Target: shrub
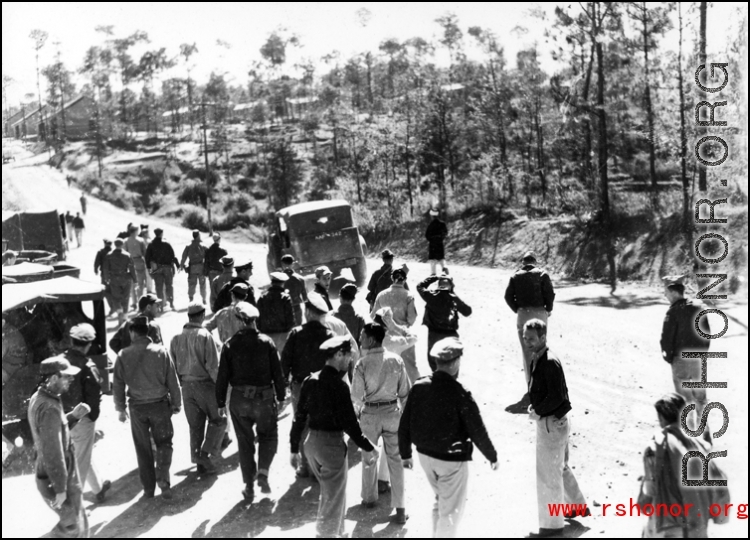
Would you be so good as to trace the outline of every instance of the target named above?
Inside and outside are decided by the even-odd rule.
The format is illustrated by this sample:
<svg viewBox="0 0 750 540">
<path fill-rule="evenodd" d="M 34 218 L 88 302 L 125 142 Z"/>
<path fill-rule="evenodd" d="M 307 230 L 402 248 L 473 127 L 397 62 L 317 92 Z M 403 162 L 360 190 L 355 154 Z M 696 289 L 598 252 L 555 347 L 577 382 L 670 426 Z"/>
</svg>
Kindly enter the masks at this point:
<svg viewBox="0 0 750 540">
<path fill-rule="evenodd" d="M 188 229 L 195 229 L 205 231 L 209 229 L 206 216 L 204 211 L 197 209 L 193 209 L 186 212 L 185 213 L 182 218 L 182 226 Z"/>
<path fill-rule="evenodd" d="M 204 183 L 197 181 L 189 181 L 182 184 L 182 189 L 178 196 L 178 201 L 187 204 L 193 204 L 197 206 L 206 206 L 207 200 L 207 189 Z"/>
</svg>

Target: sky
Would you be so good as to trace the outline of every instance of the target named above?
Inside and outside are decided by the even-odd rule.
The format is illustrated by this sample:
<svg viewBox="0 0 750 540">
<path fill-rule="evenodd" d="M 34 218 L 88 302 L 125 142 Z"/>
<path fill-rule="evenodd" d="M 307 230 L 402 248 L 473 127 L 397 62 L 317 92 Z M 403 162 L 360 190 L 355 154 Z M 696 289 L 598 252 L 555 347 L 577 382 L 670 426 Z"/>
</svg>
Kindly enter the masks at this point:
<svg viewBox="0 0 750 540">
<path fill-rule="evenodd" d="M 259 49 L 271 33 L 282 26 L 298 36 L 302 46 L 288 54 L 288 66 L 308 58 L 316 61 L 336 49 L 344 59 L 366 50 L 376 51 L 379 43 L 388 37 L 403 40 L 417 36 L 432 40 L 440 31 L 435 19 L 449 11 L 455 13 L 464 32 L 471 26 L 488 27 L 497 34 L 511 64 L 518 51 L 537 43 L 543 69 L 552 72 L 557 68 L 544 37 L 544 30 L 553 18 L 555 3 L 399 2 L 338 3 L 334 2 L 187 3 L 147 2 L 90 3 L 76 2 L 2 2 L 2 72 L 15 80 L 8 90 L 8 99 L 15 104 L 27 93 L 36 93 L 35 61 L 30 32 L 37 28 L 49 32 L 48 42 L 40 52 L 40 66 L 50 64 L 58 48 L 68 68 L 79 68 L 87 47 L 103 42 L 104 36 L 93 29 L 98 25 L 114 25 L 115 36 L 121 37 L 138 30 L 147 31 L 152 43 L 132 52 L 136 56 L 148 48 L 166 47 L 169 56 L 176 57 L 180 44 L 196 42 L 198 48 L 193 77 L 204 83 L 212 71 L 225 72 L 231 84 L 244 85 L 253 62 L 261 59 Z M 716 3 L 711 6 L 708 19 L 709 49 L 724 44 L 728 24 L 737 26 L 739 20 L 732 12 L 739 3 Z M 362 8 L 369 10 L 372 16 L 366 27 L 358 23 L 357 11 Z M 441 50 L 434 61 L 439 64 L 447 64 L 447 54 Z M 179 66 L 166 75 L 185 77 L 184 67 Z M 668 47 L 676 47 L 676 32 L 666 38 Z M 546 21 L 530 15 L 531 8 L 546 15 Z M 469 57 L 478 56 L 478 51 L 468 48 Z M 217 45 L 217 39 L 227 43 L 229 47 Z M 466 42 L 470 43 L 473 38 L 465 34 Z"/>
</svg>

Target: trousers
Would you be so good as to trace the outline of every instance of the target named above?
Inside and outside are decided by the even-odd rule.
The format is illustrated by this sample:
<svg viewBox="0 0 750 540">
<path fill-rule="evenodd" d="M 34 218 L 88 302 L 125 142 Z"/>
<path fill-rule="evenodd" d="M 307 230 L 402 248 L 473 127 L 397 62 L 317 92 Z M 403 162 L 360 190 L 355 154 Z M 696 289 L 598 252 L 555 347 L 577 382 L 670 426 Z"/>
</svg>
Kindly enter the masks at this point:
<svg viewBox="0 0 750 540">
<path fill-rule="evenodd" d="M 173 278 L 174 274 L 171 266 L 160 265 L 156 272 L 153 274 L 153 278 L 155 286 L 157 297 L 163 302 L 162 307 L 166 301 L 172 306 L 174 305 L 174 299 Z"/>
<path fill-rule="evenodd" d="M 559 419 L 553 416 L 542 417 L 537 422 L 536 473 L 539 528 L 564 528 L 564 518 L 562 514 L 555 516 L 550 515 L 549 504 L 586 504 L 586 500 L 581 492 L 572 470 L 568 467 L 570 423 L 567 417 Z"/>
<path fill-rule="evenodd" d="M 77 247 L 81 247 L 83 243 L 83 233 L 84 229 L 80 229 L 76 228 L 75 231 L 75 235 L 77 246 Z"/>
<path fill-rule="evenodd" d="M 404 493 L 405 489 L 404 480 L 404 471 L 398 447 L 398 431 L 401 414 L 397 404 L 386 407 L 365 407 L 360 418 L 360 425 L 365 436 L 375 445 L 381 437 L 383 441 L 383 454 L 387 460 L 387 468 L 392 486 L 391 507 L 396 508 L 404 508 Z M 362 479 L 362 500 L 366 502 L 374 502 L 378 500 L 378 491 L 379 467 L 377 462 L 369 467 L 363 464 Z"/>
<path fill-rule="evenodd" d="M 171 466 L 173 450 L 172 441 L 174 433 L 171 417 L 172 413 L 168 401 L 162 401 L 157 403 L 143 404 L 130 404 L 131 429 L 138 462 L 140 480 L 146 494 L 153 494 L 157 484 L 161 487 L 170 487 L 170 475 L 169 470 Z M 151 442 L 152 437 L 157 451 L 155 457 Z"/>
<path fill-rule="evenodd" d="M 216 300 L 217 295 L 219 291 L 215 291 L 213 285 L 214 279 L 223 273 L 222 271 L 211 270 L 208 274 L 208 286 L 210 289 L 210 301 L 209 306 L 213 306 Z"/>
<path fill-rule="evenodd" d="M 519 341 L 521 346 L 523 366 L 524 370 L 527 390 L 530 381 L 532 356 L 531 352 L 527 350 L 523 340 L 523 329 L 526 322 L 533 319 L 539 319 L 546 323 L 548 319 L 548 314 L 543 306 L 538 308 L 519 308 L 517 314 L 517 326 Z"/>
<path fill-rule="evenodd" d="M 442 332 L 428 328 L 428 342 L 427 346 L 428 362 L 432 372 L 435 372 L 437 368 L 437 362 L 435 358 L 430 355 L 430 352 L 435 343 L 445 338 L 450 337 L 458 337 L 458 331 L 446 332 Z"/>
<path fill-rule="evenodd" d="M 299 326 L 304 323 L 304 319 L 303 308 L 304 304 L 296 304 L 293 306 L 293 310 L 295 322 L 295 326 Z"/>
<path fill-rule="evenodd" d="M 441 271 L 446 268 L 445 259 L 429 259 L 429 260 L 431 275 L 437 275 L 437 265 L 439 264 L 441 268 Z"/>
<path fill-rule="evenodd" d="M 135 306 L 137 307 L 139 298 L 147 293 L 147 272 L 144 261 L 141 257 L 140 259 L 134 259 L 134 264 L 136 281 L 132 291 Z"/>
<path fill-rule="evenodd" d="M 214 456 L 220 453 L 222 440 L 224 436 L 227 421 L 219 413 L 216 397 L 215 383 L 211 381 L 198 381 L 194 382 L 185 382 L 182 387 L 185 414 L 189 425 L 191 457 L 194 461 L 199 457 L 201 452 Z"/>
<path fill-rule="evenodd" d="M 345 531 L 344 522 L 346 507 L 346 487 L 348 474 L 347 449 L 342 432 L 326 432 L 314 430 L 310 430 L 304 444 L 306 454 L 308 458 L 311 471 L 318 480 L 320 485 L 320 495 L 317 519 L 317 533 L 319 537 L 335 537 L 343 535 Z"/>
<path fill-rule="evenodd" d="M 244 483 L 251 486 L 259 473 L 268 476 L 270 468 L 278 448 L 278 429 L 277 416 L 278 410 L 273 391 L 269 390 L 271 398 L 261 396 L 250 398 L 245 396 L 245 392 L 240 388 L 235 387 L 232 392 L 230 404 L 230 412 L 236 435 L 239 449 L 240 465 Z M 255 453 L 256 430 L 258 442 L 258 462 L 256 466 Z"/>
<path fill-rule="evenodd" d="M 702 367 L 700 359 L 683 359 L 679 356 L 675 356 L 672 361 L 671 365 L 673 381 L 676 393 L 682 395 L 685 399 L 687 404 L 695 403 L 699 411 L 707 401 L 706 389 L 700 388 L 682 388 L 682 382 L 693 381 L 700 382 L 702 374 Z"/>
<path fill-rule="evenodd" d="M 98 494 L 102 489 L 102 485 L 97 471 L 92 462 L 92 456 L 96 433 L 94 421 L 90 420 L 88 416 L 84 416 L 70 431 L 70 434 L 74 447 L 75 456 L 82 489 L 84 489 L 87 482 L 93 493 Z"/>
<path fill-rule="evenodd" d="M 205 274 L 192 273 L 188 273 L 188 292 L 189 300 L 192 301 L 195 295 L 197 286 L 200 285 L 200 292 L 204 305 L 206 302 L 206 285 L 207 279 Z"/>
<path fill-rule="evenodd" d="M 46 504 L 59 516 L 59 521 L 52 533 L 52 537 L 59 538 L 89 538 L 89 527 L 87 515 L 83 505 L 83 498 L 82 487 L 78 473 L 75 457 L 72 453 L 65 458 L 68 464 L 67 498 L 60 509 L 52 508 L 56 494 L 48 478 L 36 478 L 37 488 Z"/>
<path fill-rule="evenodd" d="M 109 283 L 111 298 L 113 303 L 112 306 L 114 310 L 127 314 L 129 310 L 129 304 L 131 288 L 133 284 L 132 280 L 128 277 L 123 278 L 111 278 Z"/>
<path fill-rule="evenodd" d="M 420 379 L 420 373 L 416 363 L 416 348 L 417 347 L 413 346 L 409 348 L 402 351 L 400 355 L 405 365 L 407 373 L 411 383 L 414 384 L 419 377 Z"/>
<path fill-rule="evenodd" d="M 433 510 L 433 538 L 455 538 L 465 509 L 468 484 L 468 462 L 452 462 L 435 459 L 418 453 L 420 462 L 427 476 L 428 481 L 436 497 L 436 501 Z"/>
<path fill-rule="evenodd" d="M 669 528 L 661 531 L 657 530 L 656 521 L 652 516 L 648 521 L 642 535 L 643 538 L 708 538 L 707 531 L 707 525 L 705 521 L 692 527 L 684 527 L 686 528 L 677 527 Z"/>
<path fill-rule="evenodd" d="M 291 387 L 291 395 L 293 411 L 295 415 L 299 401 L 301 392 L 302 383 L 300 382 L 293 381 Z M 307 471 L 309 471 L 309 463 L 306 454 L 304 444 L 300 446 L 300 452 L 301 458 L 300 469 Z M 305 440 L 308 433 L 308 429 L 306 425 L 301 435 L 301 440 Z"/>
</svg>

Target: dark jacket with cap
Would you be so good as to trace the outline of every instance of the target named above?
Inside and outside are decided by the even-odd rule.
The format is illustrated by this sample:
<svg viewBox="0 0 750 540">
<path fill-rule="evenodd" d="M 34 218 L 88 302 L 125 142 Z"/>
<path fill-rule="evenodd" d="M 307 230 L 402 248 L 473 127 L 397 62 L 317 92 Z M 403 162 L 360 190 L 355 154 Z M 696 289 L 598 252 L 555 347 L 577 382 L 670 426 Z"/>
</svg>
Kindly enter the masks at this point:
<svg viewBox="0 0 750 540">
<path fill-rule="evenodd" d="M 314 292 L 318 293 L 324 300 L 327 306 L 329 311 L 333 310 L 332 304 L 330 300 L 329 293 L 320 283 L 315 283 L 314 288 Z"/>
<path fill-rule="evenodd" d="M 425 236 L 429 244 L 428 259 L 433 260 L 441 260 L 445 258 L 444 253 L 444 239 L 448 233 L 447 225 L 437 217 L 431 221 L 426 230 Z"/>
<path fill-rule="evenodd" d="M 445 372 L 437 371 L 431 375 L 420 379 L 413 386 L 403 412 L 399 427 L 399 448 L 402 459 L 412 459 L 412 445 L 416 446 L 418 452 L 427 456 L 444 461 L 471 461 L 474 443 L 491 463 L 497 462 L 497 453 L 489 437 L 478 407 L 470 392 L 457 380 Z"/>
<path fill-rule="evenodd" d="M 334 337 L 334 333 L 319 321 L 311 321 L 295 328 L 291 331 L 286 344 L 282 353 L 282 363 L 285 379 L 291 377 L 294 382 L 300 383 L 311 374 L 322 369 L 326 361 L 326 354 L 320 351 L 320 345 L 329 339 Z"/>
<path fill-rule="evenodd" d="M 290 331 L 294 326 L 295 321 L 291 297 L 282 285 L 275 283 L 259 297 L 257 306 L 260 314 L 259 321 L 259 328 L 262 333 L 281 333 Z"/>
<path fill-rule="evenodd" d="M 67 392 L 61 395 L 64 412 L 69 414 L 79 403 L 86 403 L 90 408 L 89 418 L 92 422 L 97 420 L 100 414 L 101 390 L 101 377 L 95 364 L 79 350 L 70 349 L 60 356 L 66 359 L 71 365 L 77 367 L 81 370 L 74 378 Z M 78 421 L 72 421 L 71 426 Z"/>
<path fill-rule="evenodd" d="M 94 266 L 94 272 L 98 275 L 103 266 L 106 255 L 112 251 L 112 247 L 110 245 L 107 245 L 98 251 L 95 257 Z"/>
<path fill-rule="evenodd" d="M 205 260 L 206 272 L 221 272 L 224 268 L 220 260 L 228 254 L 228 252 L 218 244 L 214 243 L 205 251 Z"/>
<path fill-rule="evenodd" d="M 428 277 L 417 285 L 417 291 L 425 302 L 426 306 L 423 320 L 423 324 L 432 330 L 446 333 L 455 332 L 458 328 L 458 314 L 469 317 L 472 313 L 472 308 L 462 301 L 456 294 L 451 291 L 443 290 L 428 290 L 429 286 L 439 280 L 438 276 L 433 275 Z"/>
<path fill-rule="evenodd" d="M 115 247 L 111 252 L 105 255 L 102 267 L 102 276 L 105 283 L 108 283 L 113 280 L 120 281 L 125 281 L 129 280 L 135 282 L 136 278 L 135 269 L 133 261 L 129 254 L 120 247 Z"/>
<path fill-rule="evenodd" d="M 242 283 L 248 286 L 247 296 L 246 301 L 257 307 L 257 303 L 255 297 L 253 288 L 248 281 L 238 276 L 233 278 L 221 288 L 212 307 L 212 312 L 217 312 L 222 309 L 231 305 L 232 299 L 231 289 L 238 283 Z"/>
<path fill-rule="evenodd" d="M 572 408 L 569 398 L 564 372 L 560 361 L 555 354 L 546 349 L 533 364 L 533 369 L 529 389 L 530 401 L 535 413 L 542 417 L 553 415 L 559 419 L 565 416 Z"/>
<path fill-rule="evenodd" d="M 161 237 L 156 237 L 148 246 L 146 251 L 145 258 L 146 263 L 149 267 L 153 264 L 164 266 L 179 266 L 179 262 L 176 257 L 173 247 Z"/>
<path fill-rule="evenodd" d="M 130 329 L 133 323 L 129 320 L 120 327 L 110 341 L 109 344 L 113 352 L 118 353 L 131 345 Z M 162 344 L 163 341 L 159 325 L 155 321 L 151 320 L 149 322 L 148 336 L 154 344 Z"/>
<path fill-rule="evenodd" d="M 671 364 L 675 358 L 679 358 L 683 351 L 705 352 L 709 350 L 710 340 L 702 337 L 695 329 L 695 320 L 697 316 L 705 307 L 696 301 L 683 298 L 673 303 L 668 309 L 664 320 L 660 344 L 664 361 Z M 700 322 L 701 328 L 707 335 L 711 333 L 707 317 L 702 317 Z"/>
<path fill-rule="evenodd" d="M 307 292 L 304 278 L 299 274 L 290 269 L 283 270 L 290 278 L 284 284 L 284 288 L 289 292 L 293 305 L 298 305 L 307 301 Z"/>
<path fill-rule="evenodd" d="M 505 301 L 515 314 L 519 308 L 544 308 L 547 312 L 552 312 L 555 295 L 553 286 L 550 277 L 545 271 L 530 264 L 526 264 L 510 278 L 505 295 Z"/>
</svg>

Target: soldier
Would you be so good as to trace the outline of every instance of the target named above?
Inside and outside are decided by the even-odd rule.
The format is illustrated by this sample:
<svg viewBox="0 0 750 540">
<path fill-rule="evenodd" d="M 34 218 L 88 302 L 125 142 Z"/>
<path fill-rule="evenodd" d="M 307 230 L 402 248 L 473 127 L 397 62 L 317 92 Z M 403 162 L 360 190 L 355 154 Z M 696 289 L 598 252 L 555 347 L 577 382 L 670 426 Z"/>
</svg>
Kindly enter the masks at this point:
<svg viewBox="0 0 750 540">
<path fill-rule="evenodd" d="M 382 436 L 386 464 L 380 464 L 389 470 L 389 477 L 393 482 L 391 501 L 391 506 L 396 509 L 395 521 L 399 524 L 406 524 L 404 485 L 404 471 L 399 454 L 398 435 L 399 423 L 411 386 L 404 364 L 399 356 L 386 352 L 382 345 L 386 329 L 376 323 L 368 323 L 364 328 L 362 334 L 362 355 L 354 370 L 351 395 L 364 435 L 375 445 Z M 377 502 L 382 480 L 378 480 L 379 470 L 377 463 L 370 467 L 364 467 L 362 475 L 362 504 L 367 508 L 373 508 Z"/>
<path fill-rule="evenodd" d="M 105 284 L 105 298 L 110 308 L 109 316 L 115 313 L 114 303 L 112 299 L 110 291 L 104 280 L 103 269 L 104 262 L 106 255 L 112 251 L 112 241 L 108 239 L 103 239 L 104 247 L 97 252 L 94 263 L 94 274 L 99 276 L 101 271 L 101 281 L 104 286 Z"/>
<path fill-rule="evenodd" d="M 351 342 L 344 337 L 334 337 L 321 344 L 320 351 L 326 359 L 323 369 L 305 378 L 291 431 L 291 465 L 297 470 L 301 463 L 300 447 L 304 432 L 308 431 L 303 445 L 312 471 L 320 485 L 320 498 L 317 519 L 317 532 L 319 537 L 341 537 L 344 533 L 344 519 L 346 508 L 346 488 L 348 471 L 347 447 L 344 441 L 344 431 L 366 453 L 363 458 L 365 466 L 372 467 L 377 460 L 377 451 L 371 442 L 363 435 L 352 404 L 349 386 L 342 379 L 342 375 L 347 373 L 351 359 Z"/>
<path fill-rule="evenodd" d="M 412 444 L 416 446 L 420 462 L 437 499 L 433 512 L 433 538 L 450 538 L 455 537 L 463 515 L 467 495 L 468 467 L 475 444 L 490 463 L 493 472 L 499 469 L 497 453 L 489 437 L 477 405 L 470 392 L 457 380 L 461 365 L 463 346 L 454 336 L 438 341 L 430 352 L 437 363 L 437 369 L 432 375 L 422 378 L 414 384 L 403 412 L 399 427 L 399 446 L 404 468 L 413 469 Z"/>
<path fill-rule="evenodd" d="M 465 303 L 455 294 L 453 279 L 444 274 L 439 277 L 434 275 L 430 276 L 417 285 L 417 291 L 426 303 L 423 324 L 428 327 L 428 361 L 432 372 L 437 369 L 436 360 L 429 354 L 436 342 L 448 337 L 458 337 L 458 314 L 469 317 L 472 313 L 472 308 Z M 437 290 L 429 290 L 430 284 L 437 282 Z"/>
<path fill-rule="evenodd" d="M 72 240 L 74 236 L 73 222 L 74 218 L 70 211 L 66 211 L 65 216 L 66 229 L 68 242 L 69 246 L 72 244 Z"/>
<path fill-rule="evenodd" d="M 66 359 L 52 358 L 43 361 L 40 365 L 41 382 L 38 389 L 29 401 L 28 419 L 36 451 L 35 468 L 37 487 L 46 504 L 59 515 L 60 520 L 53 532 L 54 537 L 69 538 L 89 538 L 88 518 L 83 505 L 82 486 L 78 473 L 74 449 L 68 427 L 68 422 L 78 420 L 90 412 L 86 404 L 81 403 L 70 413 L 64 414 L 61 399 L 61 395 L 67 392 L 75 376 L 79 374 L 80 369 L 72 366 Z"/>
<path fill-rule="evenodd" d="M 530 370 L 531 356 L 524 344 L 523 333 L 525 323 L 532 319 L 538 319 L 547 323 L 552 311 L 555 294 L 550 277 L 544 270 L 536 267 L 536 254 L 532 251 L 527 251 L 522 258 L 523 267 L 510 278 L 505 295 L 505 300 L 508 305 L 517 316 L 517 329 L 522 351 L 523 365 L 527 389 L 530 378 Z M 529 395 L 525 395 L 523 400 L 527 400 Z"/>
<path fill-rule="evenodd" d="M 307 300 L 307 291 L 304 278 L 293 270 L 293 265 L 295 262 L 293 255 L 287 254 L 281 257 L 282 271 L 290 278 L 285 283 L 285 287 L 289 293 L 292 300 L 296 327 L 304 323 L 303 319 L 304 305 Z"/>
<path fill-rule="evenodd" d="M 103 502 L 111 485 L 110 481 L 101 482 L 97 471 L 92 462 L 92 456 L 96 435 L 96 422 L 100 414 L 101 390 L 101 378 L 97 367 L 87 356 L 97 333 L 90 324 L 83 323 L 73 327 L 70 331 L 72 347 L 56 358 L 64 359 L 80 370 L 71 383 L 68 392 L 62 395 L 63 410 L 67 413 L 71 412 L 81 403 L 86 403 L 90 412 L 76 421 L 70 422 L 70 436 L 73 443 L 82 488 L 88 483 L 98 502 Z"/>
<path fill-rule="evenodd" d="M 79 199 L 81 207 L 81 211 L 85 217 L 86 213 L 87 215 L 87 198 L 85 194 L 86 193 L 82 191 Z"/>
<path fill-rule="evenodd" d="M 147 293 L 146 282 L 146 278 L 147 270 L 145 258 L 147 246 L 144 240 L 139 236 L 140 230 L 137 225 L 130 225 L 128 231 L 129 235 L 124 245 L 132 260 L 136 278 L 136 285 L 131 293 L 132 303 L 135 309 L 138 298 Z"/>
<path fill-rule="evenodd" d="M 428 258 L 430 265 L 432 275 L 437 275 L 437 264 L 440 264 L 442 272 L 446 273 L 444 246 L 444 240 L 448 233 L 447 225 L 440 218 L 437 210 L 432 209 L 429 213 L 432 219 L 426 230 L 425 235 L 428 242 Z"/>
<path fill-rule="evenodd" d="M 368 283 L 368 294 L 366 298 L 371 310 L 376 299 L 379 293 L 388 288 L 392 283 L 391 272 L 394 259 L 394 255 L 388 248 L 381 252 L 383 263 L 382 267 L 376 270 L 373 273 Z M 382 278 L 382 284 L 380 282 Z"/>
<path fill-rule="evenodd" d="M 259 297 L 257 306 L 260 314 L 259 323 L 259 331 L 273 339 L 279 354 L 283 351 L 289 333 L 294 326 L 294 316 L 292 300 L 283 285 L 289 278 L 284 272 L 274 272 L 270 274 L 271 280 L 271 287 Z"/>
<path fill-rule="evenodd" d="M 131 429 L 137 457 L 140 478 L 144 491 L 143 499 L 153 499 L 157 484 L 164 500 L 170 500 L 172 496 L 169 470 L 171 465 L 173 452 L 172 441 L 174 432 L 171 417 L 181 411 L 181 392 L 173 363 L 166 348 L 151 341 L 148 336 L 149 321 L 146 316 L 139 315 L 131 320 L 130 331 L 132 344 L 119 353 L 114 367 L 113 388 L 115 409 L 119 414 L 119 420 L 124 423 L 131 417 Z M 126 410 L 126 387 L 129 401 L 130 416 Z M 156 457 L 152 448 L 152 439 L 156 449 Z"/>
<path fill-rule="evenodd" d="M 217 231 L 212 235 L 213 243 L 206 251 L 205 258 L 205 270 L 208 277 L 208 286 L 211 288 L 210 293 L 210 300 L 212 306 L 215 301 L 215 295 L 211 286 L 215 278 L 222 274 L 224 267 L 221 260 L 229 254 L 225 249 L 221 247 L 221 236 Z"/>
<path fill-rule="evenodd" d="M 316 281 L 314 285 L 314 292 L 318 293 L 322 297 L 326 304 L 329 312 L 333 310 L 328 291 L 330 287 L 333 274 L 327 266 L 320 266 L 315 271 Z"/>
<path fill-rule="evenodd" d="M 538 536 L 562 535 L 564 524 L 564 515 L 550 515 L 549 504 L 572 504 L 585 505 L 586 501 L 578 486 L 575 476 L 568 465 L 570 425 L 568 414 L 572 408 L 569 399 L 565 377 L 561 363 L 557 356 L 547 348 L 547 325 L 541 319 L 532 319 L 524 325 L 523 335 L 525 344 L 531 354 L 532 363 L 529 388 L 530 404 L 528 410 L 530 419 L 536 422 L 536 470 L 539 529 Z"/>
<path fill-rule="evenodd" d="M 358 346 L 360 345 L 360 337 L 365 324 L 364 318 L 354 309 L 353 304 L 358 291 L 358 287 L 352 283 L 348 283 L 341 288 L 340 295 L 340 306 L 330 314 L 345 323 L 350 333 L 354 338 Z"/>
<path fill-rule="evenodd" d="M 157 228 L 154 230 L 155 238 L 148 246 L 145 257 L 149 272 L 154 281 L 157 296 L 162 303 L 162 305 L 166 310 L 166 302 L 174 310 L 174 298 L 173 279 L 176 271 L 179 267 L 179 262 L 176 257 L 173 247 L 163 239 L 163 229 Z"/>
<path fill-rule="evenodd" d="M 234 278 L 234 258 L 227 256 L 223 256 L 220 261 L 222 268 L 222 272 L 210 281 L 210 287 L 211 308 L 214 313 L 213 309 L 221 289 Z"/>
<path fill-rule="evenodd" d="M 83 237 L 83 232 L 85 228 L 84 221 L 80 214 L 81 213 L 77 213 L 73 220 L 73 226 L 75 234 L 77 245 L 78 248 L 82 247 Z"/>
<path fill-rule="evenodd" d="M 297 410 L 303 381 L 311 374 L 322 369 L 325 364 L 325 354 L 320 351 L 320 345 L 335 335 L 324 323 L 328 307 L 319 295 L 311 295 L 306 305 L 305 324 L 294 328 L 290 333 L 285 347 L 281 357 L 285 382 L 291 380 L 291 394 L 293 410 Z M 308 478 L 310 474 L 308 464 L 302 451 L 302 458 L 296 473 L 298 478 Z"/>
<path fill-rule="evenodd" d="M 217 402 L 224 415 L 226 411 L 227 385 L 232 384 L 232 394 L 229 410 L 237 437 L 243 480 L 246 486 L 242 493 L 245 500 L 252 503 L 254 499 L 254 485 L 257 472 L 257 483 L 262 493 L 270 493 L 269 470 L 278 448 L 278 404 L 285 399 L 286 387 L 277 350 L 272 339 L 258 331 L 257 324 L 259 313 L 256 307 L 246 302 L 240 302 L 234 308 L 237 317 L 241 319 L 245 326 L 227 342 L 222 350 L 216 390 Z M 259 443 L 257 467 L 255 459 L 255 427 Z"/>
<path fill-rule="evenodd" d="M 158 314 L 160 301 L 154 294 L 148 293 L 139 299 L 138 306 L 140 315 L 148 318 L 148 336 L 154 344 L 162 344 L 163 340 L 160 328 L 155 319 Z M 113 352 L 117 353 L 131 345 L 130 330 L 133 318 L 122 325 L 111 339 L 109 345 Z"/>
<path fill-rule="evenodd" d="M 392 269 L 392 278 L 393 284 L 388 288 L 380 293 L 373 304 L 370 317 L 374 318 L 376 313 L 383 308 L 391 308 L 394 322 L 398 325 L 408 328 L 413 326 L 417 318 L 414 295 L 406 287 L 406 281 L 409 270 L 406 263 Z M 415 346 L 404 348 L 400 355 L 406 365 L 412 385 L 420 376 L 416 363 L 416 355 Z"/>
<path fill-rule="evenodd" d="M 150 292 L 154 291 L 154 281 L 150 271 L 150 268 L 147 257 L 148 249 L 151 243 L 151 238 L 150 229 L 148 224 L 140 224 L 140 232 L 139 236 L 144 242 L 146 246 L 146 255 L 143 257 L 145 258 L 146 270 L 145 274 L 146 280 L 146 289 Z"/>
<path fill-rule="evenodd" d="M 244 302 L 247 300 L 248 286 L 243 283 L 237 283 L 232 288 L 231 292 L 232 300 L 231 304 L 215 313 L 212 318 L 204 323 L 205 328 L 210 331 L 218 330 L 219 337 L 222 344 L 225 344 L 238 331 L 245 326 L 236 316 L 234 308 L 239 302 Z"/>
<path fill-rule="evenodd" d="M 235 269 L 238 275 L 232 279 L 221 288 L 213 307 L 213 313 L 217 312 L 221 309 L 231 304 L 231 291 L 234 286 L 239 283 L 244 283 L 247 287 L 247 296 L 246 301 L 255 306 L 256 302 L 253 286 L 248 282 L 253 272 L 253 262 L 246 260 L 235 264 Z"/>
<path fill-rule="evenodd" d="M 109 289 L 112 300 L 114 302 L 113 307 L 118 316 L 118 322 L 121 326 L 125 323 L 128 312 L 131 290 L 135 283 L 136 279 L 135 271 L 132 260 L 127 252 L 123 251 L 123 240 L 119 238 L 114 241 L 114 250 L 105 256 L 102 268 L 102 278 L 104 282 Z"/>
<path fill-rule="evenodd" d="M 205 318 L 205 306 L 195 302 L 188 306 L 188 322 L 183 328 L 182 333 L 173 337 L 170 344 L 170 352 L 182 389 L 186 417 L 189 423 L 191 456 L 192 462 L 197 464 L 198 474 L 216 474 L 216 468 L 210 457 L 220 454 L 227 421 L 220 413 L 216 400 L 216 383 L 219 365 L 219 346 L 214 339 L 212 334 L 202 326 Z"/>
<path fill-rule="evenodd" d="M 193 229 L 192 234 L 193 241 L 184 249 L 179 266 L 188 274 L 188 291 L 189 301 L 192 302 L 195 295 L 197 286 L 200 285 L 200 292 L 204 305 L 207 299 L 206 292 L 206 275 L 205 262 L 206 248 L 202 243 L 200 237 L 200 232 Z"/>
</svg>

